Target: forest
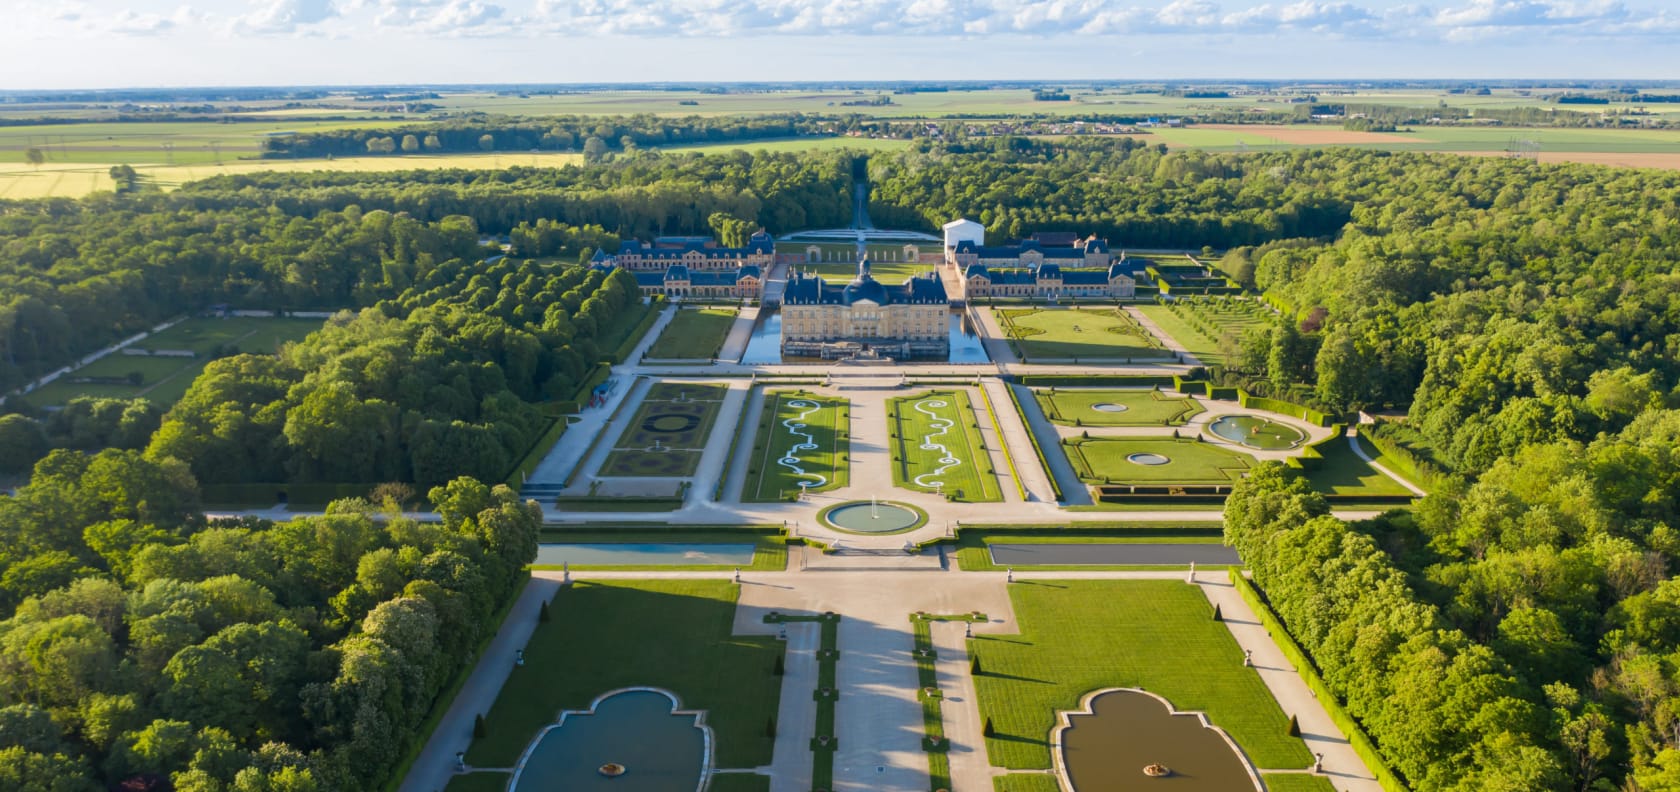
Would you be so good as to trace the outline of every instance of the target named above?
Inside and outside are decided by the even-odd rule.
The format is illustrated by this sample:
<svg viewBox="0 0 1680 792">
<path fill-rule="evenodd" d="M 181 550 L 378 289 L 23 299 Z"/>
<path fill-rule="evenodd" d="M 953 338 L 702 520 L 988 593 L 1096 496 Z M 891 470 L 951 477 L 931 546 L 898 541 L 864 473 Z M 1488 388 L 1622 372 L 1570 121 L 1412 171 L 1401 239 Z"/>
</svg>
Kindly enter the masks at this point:
<svg viewBox="0 0 1680 792">
<path fill-rule="evenodd" d="M 623 117 L 565 116 L 534 119 L 479 115 L 467 118 L 384 129 L 345 129 L 272 136 L 264 140 L 264 157 L 317 157 L 494 151 L 578 150 L 593 162 L 609 152 L 633 151 L 639 148 L 774 139 L 816 134 L 833 125 L 833 121 L 796 114 L 745 118 L 692 116 L 685 118 L 664 118 L 649 114 Z"/>
<path fill-rule="evenodd" d="M 1680 538 L 1680 173 L 1346 149 L 1229 153 L 1166 150 L 1119 138 L 927 140 L 911 151 L 870 156 L 871 214 L 879 225 L 932 230 L 957 215 L 982 221 L 992 242 L 1058 229 L 1107 237 L 1116 249 L 1183 248 L 1254 293 L 1276 312 L 1270 326 L 1248 332 L 1215 378 L 1338 413 L 1381 413 L 1372 435 L 1431 473 L 1417 509 L 1346 524 L 1285 470 L 1261 467 L 1227 502 L 1227 531 L 1270 603 L 1398 775 L 1416 790 L 1650 790 L 1680 787 L 1680 590 L 1673 580 Z M 18 498 L 0 498 L 0 529 L 18 534 L 0 580 L 12 616 L 0 643 L 21 670 L 42 640 L 13 623 L 60 619 L 73 590 L 99 585 L 125 609 L 82 643 L 120 669 L 164 669 L 185 643 L 148 655 L 130 616 L 162 612 L 135 600 L 173 569 L 127 548 L 158 543 L 220 559 L 259 533 L 281 543 L 301 528 L 251 526 L 236 540 L 197 524 L 193 484 L 336 480 L 441 484 L 468 472 L 496 480 L 556 399 L 607 353 L 635 286 L 568 264 L 620 239 L 756 224 L 773 231 L 840 226 L 849 218 L 850 156 L 776 154 L 663 157 L 630 153 L 600 164 L 547 170 L 221 176 L 175 192 L 0 204 L 0 383 L 11 386 L 153 322 L 210 305 L 353 308 L 280 356 L 218 359 L 167 415 L 137 403 L 80 403 L 49 419 L 3 417 L 0 432 L 14 470 L 40 459 Z M 164 687 L 133 694 L 142 719 L 110 727 L 88 708 L 115 689 L 53 679 L 46 688 L 11 693 L 27 710 L 0 735 L 50 733 L 60 742 L 0 738 L 4 750 L 123 773 L 139 744 L 259 750 L 273 732 L 325 774 L 348 726 L 317 729 L 260 719 L 173 732 L 120 739 L 159 721 L 196 723 Z M 355 658 L 375 601 L 331 611 L 345 573 L 296 594 L 288 554 L 273 567 L 236 572 L 267 587 L 288 617 L 323 657 Z M 438 551 L 405 533 L 367 546 L 409 557 Z M 193 646 L 230 626 L 193 611 Z M 518 255 L 489 261 L 484 236 L 505 236 Z M 309 530 L 328 532 L 351 516 L 334 515 Z M 336 679 L 312 660 L 310 681 Z M 292 758 L 259 761 L 278 774 Z"/>
<path fill-rule="evenodd" d="M 627 158 L 603 167 L 392 173 L 307 173 L 220 177 L 188 185 L 177 192 L 94 196 L 84 200 L 0 201 L 0 366 L 0 389 L 9 389 L 163 320 L 218 304 L 255 309 L 359 309 L 396 296 L 439 266 L 452 261 L 475 261 L 494 253 L 480 245 L 481 236 L 513 234 L 516 241 L 529 239 L 538 255 L 573 254 L 590 245 L 616 245 L 619 238 L 707 233 L 714 214 L 750 219 L 776 232 L 813 225 L 842 226 L 850 217 L 850 159 L 842 156 L 741 155 Z M 556 219 L 576 230 L 554 237 Z"/>
<path fill-rule="evenodd" d="M 0 788 L 20 792 L 95 792 L 108 789 L 173 789 L 179 792 L 308 792 L 378 788 L 418 740 L 433 704 L 494 630 L 498 613 L 525 581 L 524 567 L 534 558 L 541 514 L 508 490 L 461 477 L 428 493 L 443 522 L 417 524 L 396 512 L 411 493 L 388 487 L 386 502 L 340 501 L 324 515 L 276 523 L 260 519 L 206 521 L 198 510 L 197 486 L 184 463 L 111 449 L 92 456 L 60 449 L 39 462 L 29 484 L 0 502 L 0 779 Z"/>
</svg>

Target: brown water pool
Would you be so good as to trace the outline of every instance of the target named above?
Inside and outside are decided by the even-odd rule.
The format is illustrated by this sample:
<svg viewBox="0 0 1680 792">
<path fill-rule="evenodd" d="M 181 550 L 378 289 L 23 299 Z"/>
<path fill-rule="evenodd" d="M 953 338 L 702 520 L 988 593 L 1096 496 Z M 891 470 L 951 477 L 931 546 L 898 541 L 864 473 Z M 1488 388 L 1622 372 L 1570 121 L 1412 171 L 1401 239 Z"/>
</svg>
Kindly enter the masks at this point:
<svg viewBox="0 0 1680 792">
<path fill-rule="evenodd" d="M 1064 763 L 1071 786 L 1078 792 L 1116 792 L 1123 790 L 1174 792 L 1234 792 L 1258 789 L 1244 763 L 1220 734 L 1203 726 L 1195 714 L 1172 715 L 1166 703 L 1150 694 L 1134 691 L 1113 691 L 1097 695 L 1090 702 L 1091 714 L 1069 714 L 1069 726 L 1060 734 Z M 1153 764 L 1165 765 L 1172 773 L 1159 779 L 1144 775 L 1143 767 Z"/>
</svg>

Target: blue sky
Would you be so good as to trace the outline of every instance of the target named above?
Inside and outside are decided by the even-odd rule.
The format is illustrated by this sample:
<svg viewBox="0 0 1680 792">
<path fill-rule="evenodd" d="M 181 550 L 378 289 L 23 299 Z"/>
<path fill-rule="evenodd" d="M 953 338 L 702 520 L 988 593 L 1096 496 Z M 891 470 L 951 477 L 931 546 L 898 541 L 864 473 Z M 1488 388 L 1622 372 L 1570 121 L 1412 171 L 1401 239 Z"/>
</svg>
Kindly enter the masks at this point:
<svg viewBox="0 0 1680 792">
<path fill-rule="evenodd" d="M 13 31 L 0 51 L 0 89 L 130 86 L 652 81 L 671 80 L 1327 78 L 1617 78 L 1680 79 L 1680 3 L 1644 0 L 1440 0 L 1433 2 L 1294 0 L 200 0 L 185 3 L 150 0 L 11 0 Z"/>
</svg>

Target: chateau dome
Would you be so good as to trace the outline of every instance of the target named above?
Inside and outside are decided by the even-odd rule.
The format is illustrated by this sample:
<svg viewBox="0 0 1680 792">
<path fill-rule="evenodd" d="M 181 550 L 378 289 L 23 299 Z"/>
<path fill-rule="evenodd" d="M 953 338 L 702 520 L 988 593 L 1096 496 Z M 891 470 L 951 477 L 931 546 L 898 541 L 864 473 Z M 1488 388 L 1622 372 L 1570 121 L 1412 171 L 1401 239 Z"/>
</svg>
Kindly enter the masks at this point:
<svg viewBox="0 0 1680 792">
<path fill-rule="evenodd" d="M 844 288 L 842 300 L 848 305 L 861 300 L 867 300 L 882 305 L 888 304 L 889 300 L 886 288 L 872 277 L 870 262 L 866 258 L 860 261 L 857 277 Z"/>
</svg>

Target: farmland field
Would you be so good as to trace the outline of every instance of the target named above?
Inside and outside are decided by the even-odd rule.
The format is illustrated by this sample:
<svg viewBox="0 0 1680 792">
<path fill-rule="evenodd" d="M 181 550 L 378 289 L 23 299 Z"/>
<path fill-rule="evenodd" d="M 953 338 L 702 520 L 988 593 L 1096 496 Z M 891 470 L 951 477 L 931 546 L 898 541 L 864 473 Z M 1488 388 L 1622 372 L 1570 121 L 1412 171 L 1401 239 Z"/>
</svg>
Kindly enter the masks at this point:
<svg viewBox="0 0 1680 792">
<path fill-rule="evenodd" d="M 895 440 L 894 482 L 896 486 L 928 492 L 941 492 L 959 502 L 1003 501 L 989 454 L 980 435 L 975 412 L 966 392 L 960 391 L 934 391 L 890 400 L 890 432 Z"/>
<path fill-rule="evenodd" d="M 742 495 L 743 502 L 765 502 L 783 500 L 803 487 L 806 491 L 818 492 L 845 487 L 849 480 L 849 442 L 850 410 L 849 401 L 802 392 L 767 392 L 761 419 L 758 423 Z"/>
<path fill-rule="evenodd" d="M 133 344 L 132 349 L 159 350 L 192 350 L 194 357 L 163 357 L 111 354 L 77 370 L 27 395 L 26 400 L 37 406 L 59 406 L 78 396 L 147 399 L 164 408 L 178 401 L 207 363 L 219 353 L 275 354 L 287 342 L 300 340 L 321 326 L 321 320 L 265 317 L 193 318 Z M 79 378 L 93 378 L 94 382 L 74 382 Z"/>
</svg>

